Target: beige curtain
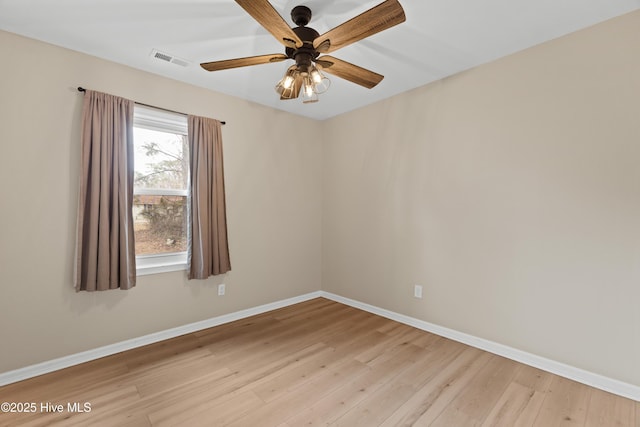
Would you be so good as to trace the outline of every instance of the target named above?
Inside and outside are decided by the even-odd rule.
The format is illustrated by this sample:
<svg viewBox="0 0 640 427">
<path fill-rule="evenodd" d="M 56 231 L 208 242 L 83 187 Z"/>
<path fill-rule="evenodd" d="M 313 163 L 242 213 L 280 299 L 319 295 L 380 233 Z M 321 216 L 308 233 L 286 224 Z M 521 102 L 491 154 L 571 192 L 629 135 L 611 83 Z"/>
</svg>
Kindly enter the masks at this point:
<svg viewBox="0 0 640 427">
<path fill-rule="evenodd" d="M 133 101 L 98 92 L 87 90 L 84 96 L 81 142 L 81 175 L 78 210 L 77 229 L 75 285 L 77 291 L 90 291 L 114 289 L 128 289 L 135 286 L 136 274 L 132 211 L 133 193 Z"/>
<path fill-rule="evenodd" d="M 231 269 L 227 237 L 223 159 L 221 125 L 219 121 L 208 118 L 193 116 L 188 116 L 188 131 L 190 163 L 191 194 L 190 211 L 190 239 L 188 253 L 189 268 L 188 279 L 205 279 L 209 276 L 223 274 Z"/>
</svg>

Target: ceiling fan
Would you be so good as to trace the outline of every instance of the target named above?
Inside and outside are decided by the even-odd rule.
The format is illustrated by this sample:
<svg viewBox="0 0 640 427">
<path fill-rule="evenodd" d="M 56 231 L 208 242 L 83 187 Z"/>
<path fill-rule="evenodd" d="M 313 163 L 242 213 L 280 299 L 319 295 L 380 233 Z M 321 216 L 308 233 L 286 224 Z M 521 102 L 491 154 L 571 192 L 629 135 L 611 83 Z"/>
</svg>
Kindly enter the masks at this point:
<svg viewBox="0 0 640 427">
<path fill-rule="evenodd" d="M 201 67 L 208 71 L 212 71 L 277 62 L 293 59 L 296 63 L 288 68 L 284 76 L 274 88 L 282 100 L 298 98 L 301 92 L 305 103 L 318 101 L 317 94 L 325 92 L 330 83 L 323 71 L 370 89 L 376 86 L 385 76 L 328 55 L 320 55 L 329 53 L 401 23 L 406 20 L 403 8 L 397 0 L 387 0 L 321 35 L 311 27 L 307 27 L 312 15 L 311 10 L 305 6 L 297 6 L 292 9 L 291 16 L 297 27 L 291 28 L 267 0 L 234 0 L 281 43 L 285 46 L 285 54 L 273 54 L 201 63 Z"/>
</svg>

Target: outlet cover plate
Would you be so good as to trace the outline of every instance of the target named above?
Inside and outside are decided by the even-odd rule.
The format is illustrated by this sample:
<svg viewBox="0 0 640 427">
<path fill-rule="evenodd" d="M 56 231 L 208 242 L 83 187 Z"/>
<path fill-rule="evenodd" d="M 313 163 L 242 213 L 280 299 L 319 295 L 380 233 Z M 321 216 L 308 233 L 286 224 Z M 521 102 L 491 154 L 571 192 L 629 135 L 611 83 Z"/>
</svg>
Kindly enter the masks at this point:
<svg viewBox="0 0 640 427">
<path fill-rule="evenodd" d="M 414 297 L 420 299 L 422 298 L 423 290 L 422 286 L 420 285 L 414 285 Z"/>
</svg>

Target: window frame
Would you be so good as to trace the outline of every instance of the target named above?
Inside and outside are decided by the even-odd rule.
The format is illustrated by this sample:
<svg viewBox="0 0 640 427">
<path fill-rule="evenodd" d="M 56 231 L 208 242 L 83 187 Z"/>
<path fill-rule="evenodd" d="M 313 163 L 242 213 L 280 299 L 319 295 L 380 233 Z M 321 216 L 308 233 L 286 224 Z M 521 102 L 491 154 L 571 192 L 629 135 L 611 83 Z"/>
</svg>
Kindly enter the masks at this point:
<svg viewBox="0 0 640 427">
<path fill-rule="evenodd" d="M 178 134 L 188 136 L 187 116 L 137 104 L 134 107 L 134 114 L 133 127 L 146 129 L 161 132 Z M 140 255 L 136 254 L 136 275 L 139 276 L 169 272 L 187 270 L 188 266 L 188 254 L 186 250 L 179 252 L 174 252 Z M 187 208 L 190 201 L 190 187 L 187 183 L 187 188 L 183 190 L 172 189 L 134 188 L 134 196 L 147 195 L 186 196 Z M 189 239 L 188 222 L 187 224 L 187 243 Z"/>
</svg>

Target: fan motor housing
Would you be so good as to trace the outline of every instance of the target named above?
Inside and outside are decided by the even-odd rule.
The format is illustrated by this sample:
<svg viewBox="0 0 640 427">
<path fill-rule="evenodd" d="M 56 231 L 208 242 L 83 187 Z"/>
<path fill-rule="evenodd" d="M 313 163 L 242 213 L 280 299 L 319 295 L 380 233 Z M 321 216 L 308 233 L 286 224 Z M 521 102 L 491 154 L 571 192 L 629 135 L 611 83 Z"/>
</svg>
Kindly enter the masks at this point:
<svg viewBox="0 0 640 427">
<path fill-rule="evenodd" d="M 295 60 L 298 66 L 304 66 L 306 68 L 311 65 L 311 61 L 315 60 L 320 54 L 313 46 L 313 42 L 320 34 L 313 28 L 302 26 L 293 28 L 293 30 L 299 38 L 303 41 L 303 45 L 298 48 L 291 48 L 287 47 L 285 50 L 286 55 L 290 58 Z"/>
<path fill-rule="evenodd" d="M 314 29 L 306 26 L 309 22 L 312 16 L 311 10 L 305 6 L 300 5 L 293 8 L 291 12 L 291 17 L 294 23 L 299 26 L 292 28 L 294 32 L 304 44 L 298 48 L 286 47 L 285 52 L 288 57 L 296 61 L 296 64 L 300 70 L 306 71 L 313 61 L 319 56 L 319 52 L 313 47 L 313 42 L 320 34 Z"/>
</svg>

